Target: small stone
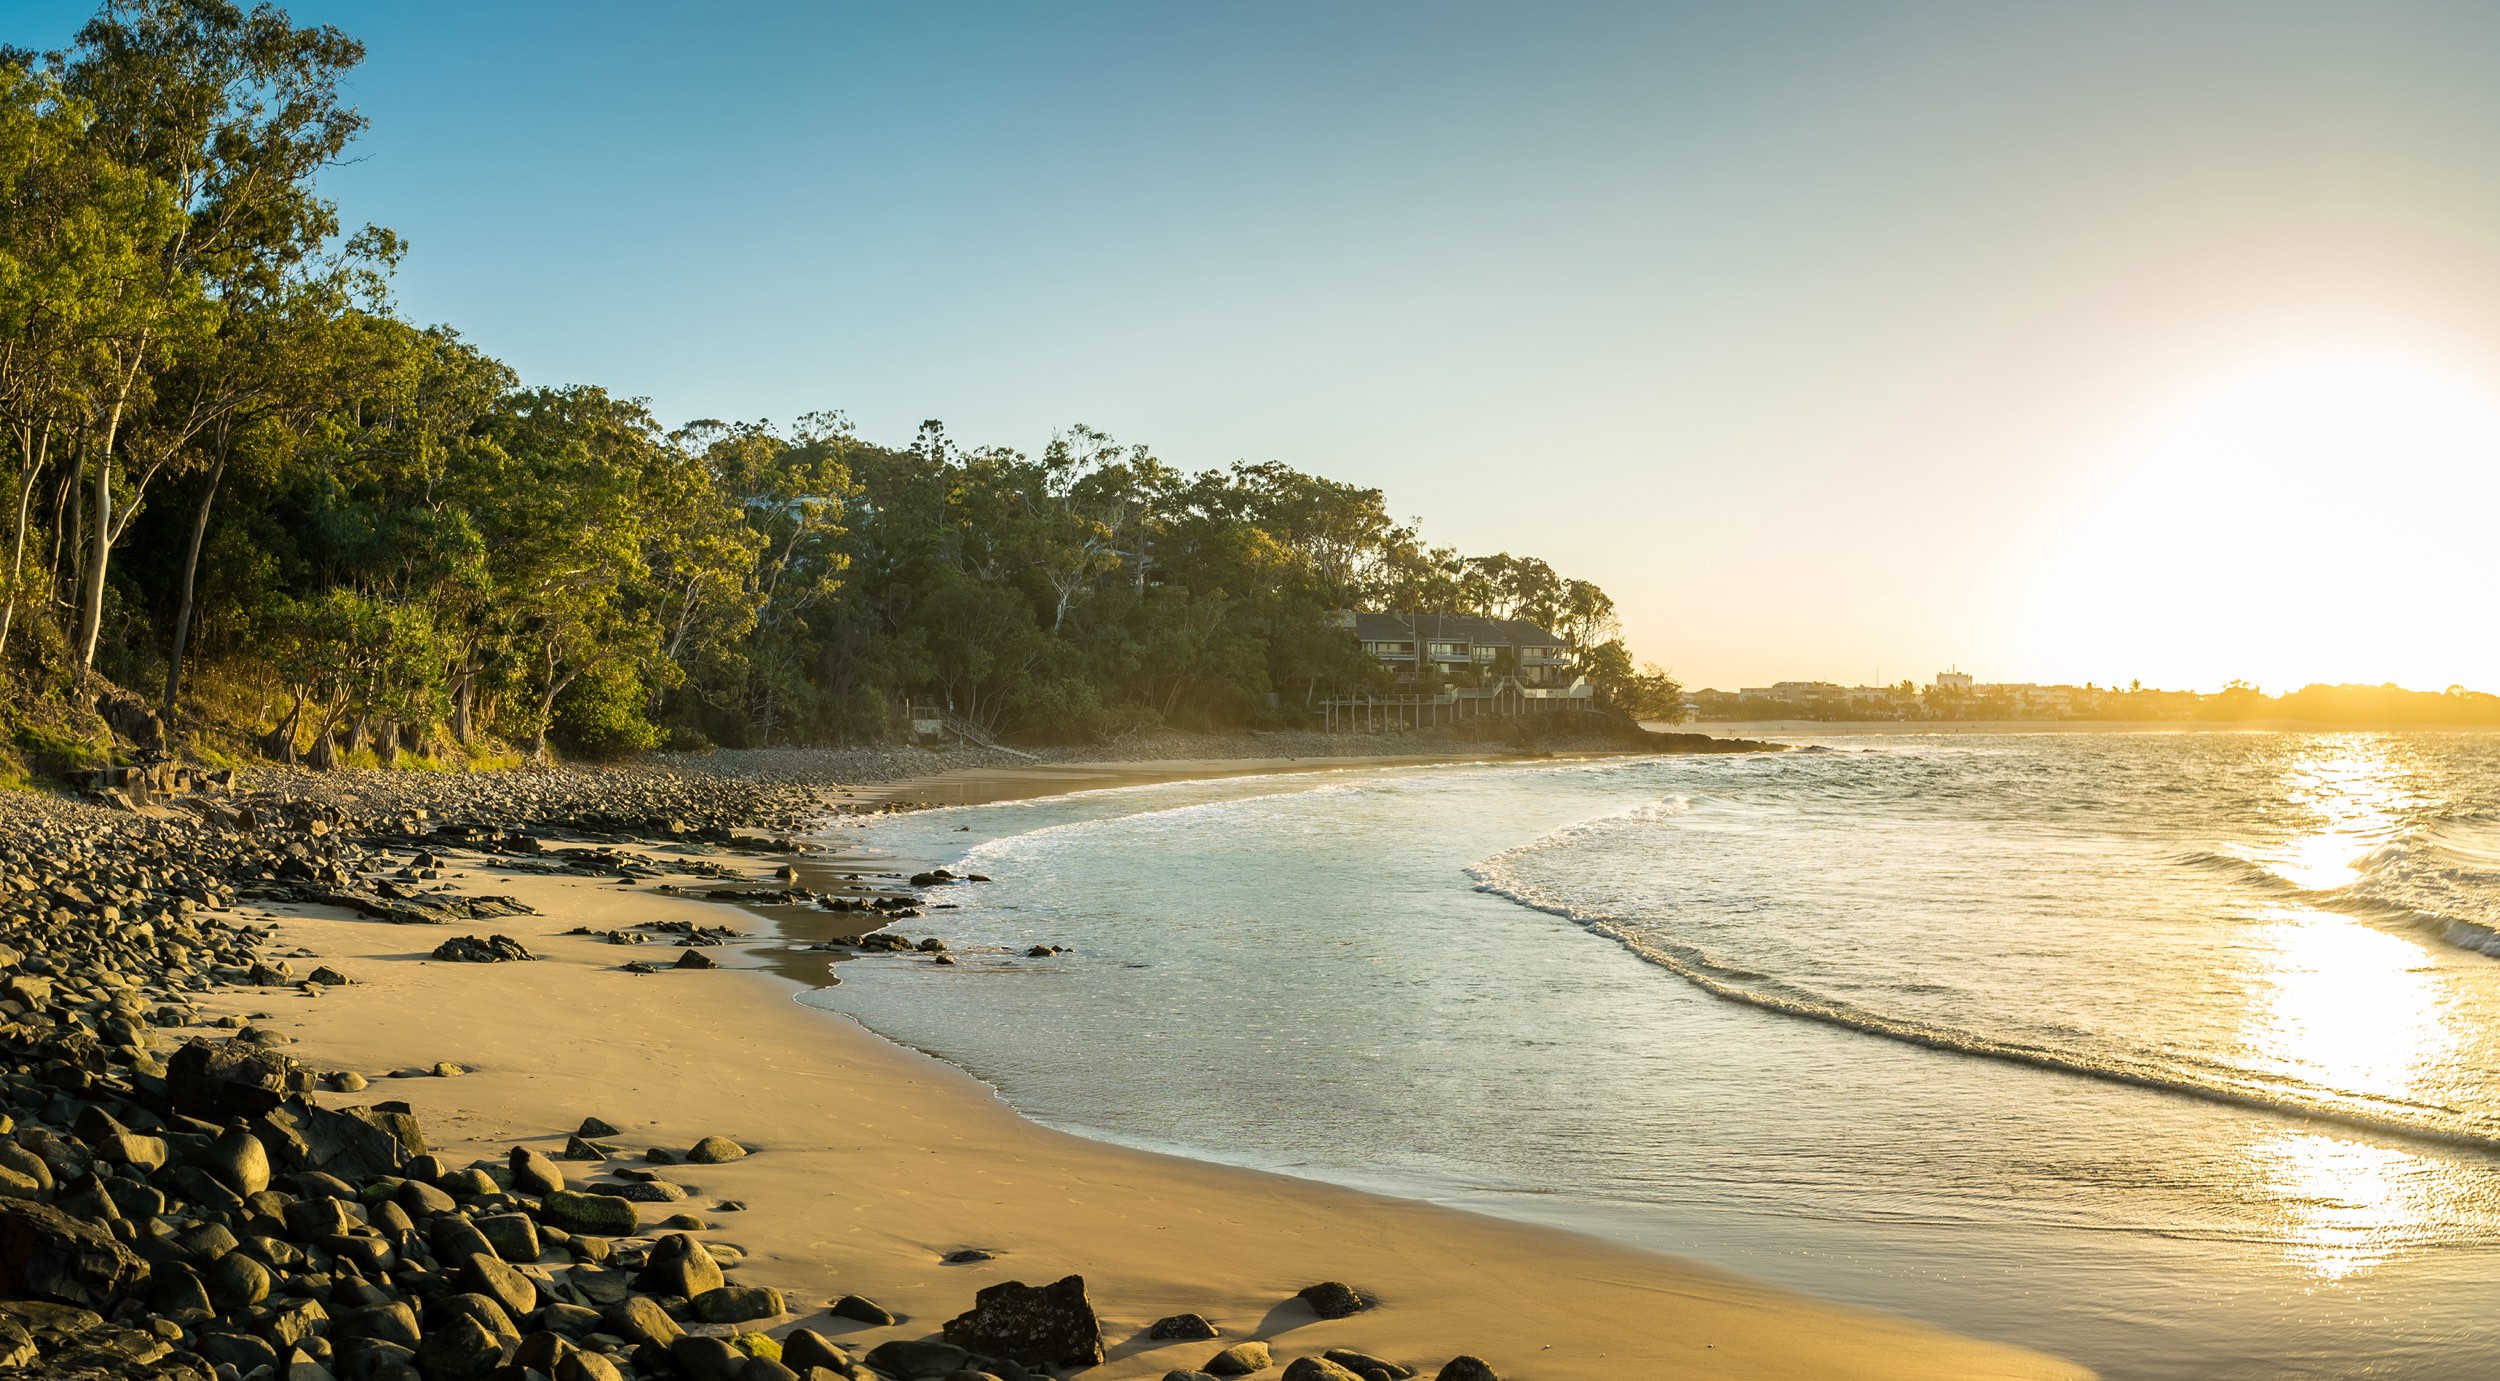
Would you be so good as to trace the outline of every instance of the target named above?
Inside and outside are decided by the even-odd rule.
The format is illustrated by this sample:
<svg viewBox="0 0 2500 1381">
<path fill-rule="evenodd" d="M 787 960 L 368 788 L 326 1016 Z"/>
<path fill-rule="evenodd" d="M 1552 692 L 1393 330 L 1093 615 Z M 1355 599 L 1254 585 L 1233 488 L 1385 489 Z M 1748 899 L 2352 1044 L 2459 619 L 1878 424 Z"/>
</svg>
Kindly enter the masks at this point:
<svg viewBox="0 0 2500 1381">
<path fill-rule="evenodd" d="M 1331 1281 L 1306 1287 L 1297 1293 L 1297 1297 L 1307 1304 L 1320 1318 L 1334 1320 L 1348 1317 L 1373 1307 L 1375 1301 L 1344 1283 Z"/>
<path fill-rule="evenodd" d="M 996 1253 L 988 1250 L 975 1248 L 966 1248 L 947 1253 L 941 1259 L 943 1264 L 971 1264 L 996 1259 Z"/>
<path fill-rule="evenodd" d="M 717 969 L 719 965 L 701 949 L 690 948 L 683 951 L 673 966 L 678 969 L 691 970 Z"/>
<path fill-rule="evenodd" d="M 621 1134 L 617 1128 L 594 1116 L 585 1118 L 575 1134 L 583 1138 L 613 1137 Z"/>
<path fill-rule="evenodd" d="M 804 1377 L 812 1368 L 823 1368 L 847 1377 L 855 1364 L 847 1351 L 814 1330 L 796 1329 L 781 1339 L 781 1362 Z"/>
<path fill-rule="evenodd" d="M 1195 1313 L 1183 1313 L 1159 1319 L 1148 1328 L 1148 1338 L 1156 1340 L 1205 1340 L 1219 1336 L 1219 1330 L 1202 1316 Z"/>
<path fill-rule="evenodd" d="M 788 1312 L 783 1295 L 779 1290 L 766 1287 L 723 1285 L 694 1296 L 690 1302 L 695 1315 L 707 1323 L 725 1324 L 778 1317 Z"/>
<path fill-rule="evenodd" d="M 683 1332 L 657 1302 L 646 1296 L 632 1296 L 604 1310 L 601 1323 L 606 1330 L 633 1343 L 665 1349 Z"/>
<path fill-rule="evenodd" d="M 508 1161 L 515 1188 L 524 1193 L 541 1197 L 564 1189 L 567 1185 L 562 1172 L 550 1158 L 532 1149 L 516 1147 L 510 1151 Z"/>
<path fill-rule="evenodd" d="M 682 1233 L 672 1233 L 653 1242 L 645 1267 L 635 1280 L 635 1288 L 652 1293 L 689 1299 L 724 1285 L 722 1271 L 716 1260 L 701 1242 Z"/>
<path fill-rule="evenodd" d="M 432 1077 L 443 1078 L 459 1077 L 468 1072 L 462 1065 L 445 1061 L 435 1063 L 428 1071 Z"/>
<path fill-rule="evenodd" d="M 1436 1381 L 1501 1381 L 1499 1375 L 1488 1363 L 1474 1356 L 1463 1354 L 1452 1359 L 1441 1368 L 1436 1377 Z"/>
<path fill-rule="evenodd" d="M 836 1316 L 876 1326 L 890 1326 L 897 1322 L 895 1315 L 865 1298 L 855 1294 L 846 1294 L 829 1305 L 829 1312 Z"/>
<path fill-rule="evenodd" d="M 1217 1377 L 1247 1376 L 1266 1369 L 1272 1365 L 1272 1357 L 1267 1343 L 1253 1340 L 1235 1344 L 1219 1352 L 1202 1365 L 1201 1370 Z"/>
<path fill-rule="evenodd" d="M 686 1161 L 695 1164 L 720 1164 L 744 1158 L 749 1153 L 746 1148 L 724 1137 L 715 1135 L 702 1138 L 687 1152 Z"/>
<path fill-rule="evenodd" d="M 239 1129 L 231 1129 L 219 1135 L 199 1162 L 200 1166 L 237 1194 L 246 1198 L 270 1187 L 271 1168 L 265 1147 L 253 1134 Z"/>
<path fill-rule="evenodd" d="M 541 1220 L 569 1232 L 612 1237 L 631 1236 L 639 1230 L 633 1203 L 618 1196 L 565 1190 L 545 1195 L 538 1214 Z"/>
<path fill-rule="evenodd" d="M 1350 1349 L 1337 1348 L 1329 1350 L 1322 1354 L 1325 1359 L 1361 1377 L 1368 1377 L 1375 1372 L 1385 1374 L 1392 1381 L 1406 1381 L 1415 1374 L 1411 1368 L 1368 1354 Z"/>
</svg>

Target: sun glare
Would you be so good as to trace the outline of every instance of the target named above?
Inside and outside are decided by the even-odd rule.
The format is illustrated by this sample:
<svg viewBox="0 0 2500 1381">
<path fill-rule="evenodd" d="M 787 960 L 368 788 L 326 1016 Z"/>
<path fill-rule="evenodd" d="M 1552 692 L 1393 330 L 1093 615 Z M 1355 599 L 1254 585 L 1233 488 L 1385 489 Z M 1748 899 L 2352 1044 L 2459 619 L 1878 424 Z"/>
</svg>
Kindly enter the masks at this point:
<svg viewBox="0 0 2500 1381">
<path fill-rule="evenodd" d="M 2076 515 L 2067 549 L 2050 574 L 2033 640 L 2037 665 L 2071 668 L 2077 678 L 2212 688 L 2238 677 L 2280 692 L 2314 681 L 2396 681 L 2434 691 L 2454 682 L 2500 687 L 2500 657 L 2481 634 L 2491 507 L 2500 496 L 2500 396 L 2464 372 L 2398 349 L 2352 347 L 2279 356 L 2193 391 L 2115 455 L 2101 499 Z"/>
</svg>

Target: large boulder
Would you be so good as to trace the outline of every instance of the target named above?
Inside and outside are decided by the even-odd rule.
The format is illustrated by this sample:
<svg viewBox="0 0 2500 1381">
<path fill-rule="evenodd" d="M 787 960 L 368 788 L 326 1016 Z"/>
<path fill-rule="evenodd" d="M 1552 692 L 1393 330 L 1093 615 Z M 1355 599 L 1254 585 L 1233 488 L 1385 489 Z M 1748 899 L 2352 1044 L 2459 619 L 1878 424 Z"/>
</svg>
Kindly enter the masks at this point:
<svg viewBox="0 0 2500 1381">
<path fill-rule="evenodd" d="M 1286 1366 L 1281 1381 L 1365 1381 L 1362 1376 L 1324 1357 L 1305 1356 L 1295 1359 Z"/>
<path fill-rule="evenodd" d="M 416 1119 L 411 1113 L 360 1106 L 340 1110 L 322 1109 L 297 1099 L 272 1109 L 254 1124 L 255 1133 L 278 1163 L 291 1171 L 322 1171 L 354 1184 L 399 1172 L 411 1156 L 425 1154 L 425 1142 Z"/>
<path fill-rule="evenodd" d="M 1081 1276 L 1070 1275 L 1047 1286 L 1029 1286 L 1013 1280 L 979 1290 L 973 1309 L 947 1322 L 942 1331 L 947 1342 L 974 1352 L 1009 1358 L 1026 1365 L 1056 1369 L 1100 1366 L 1105 1356 L 1100 1325 Z"/>
<path fill-rule="evenodd" d="M 646 1265 L 634 1282 L 635 1288 L 652 1294 L 690 1299 L 722 1287 L 725 1276 L 716 1260 L 701 1242 L 684 1233 L 672 1233 L 658 1239 L 650 1248 Z"/>
<path fill-rule="evenodd" d="M 636 1211 L 632 1202 L 618 1196 L 566 1190 L 547 1194 L 538 1212 L 541 1221 L 569 1233 L 616 1237 L 632 1235 L 638 1231 Z"/>
<path fill-rule="evenodd" d="M 149 1266 L 101 1227 L 75 1218 L 51 1206 L 28 1200 L 0 1198 L 0 1298 L 37 1298 L 104 1311 L 147 1278 Z"/>
<path fill-rule="evenodd" d="M 1441 1368 L 1436 1377 L 1436 1381 L 1502 1381 L 1491 1365 L 1476 1357 L 1463 1354 L 1452 1359 Z"/>
<path fill-rule="evenodd" d="M 216 1044 L 194 1037 L 166 1062 L 166 1097 L 178 1112 L 210 1122 L 259 1117 L 280 1106 L 294 1082 L 295 1064 L 290 1058 L 262 1047 L 241 1042 Z"/>
<path fill-rule="evenodd" d="M 868 1367 L 884 1375 L 915 1381 L 947 1376 L 968 1366 L 971 1356 L 964 1348 L 946 1343 L 912 1340 L 893 1340 L 877 1345 L 865 1358 Z"/>
<path fill-rule="evenodd" d="M 1341 1282 L 1329 1281 L 1306 1287 L 1297 1293 L 1297 1297 L 1304 1302 L 1322 1319 L 1341 1319 L 1374 1307 L 1375 1301 L 1352 1287 Z"/>
</svg>

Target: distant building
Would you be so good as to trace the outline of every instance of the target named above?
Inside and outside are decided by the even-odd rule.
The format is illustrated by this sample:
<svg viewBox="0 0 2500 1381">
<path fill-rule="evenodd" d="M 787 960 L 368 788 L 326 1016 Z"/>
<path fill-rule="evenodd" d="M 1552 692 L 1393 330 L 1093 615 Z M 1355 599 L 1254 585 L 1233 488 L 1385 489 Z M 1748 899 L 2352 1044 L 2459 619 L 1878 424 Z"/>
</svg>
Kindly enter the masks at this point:
<svg viewBox="0 0 2500 1381">
<path fill-rule="evenodd" d="M 1975 689 L 1973 676 L 1956 670 L 1949 670 L 1936 674 L 1934 688 L 1941 691 L 1966 695 L 1971 694 Z"/>
<path fill-rule="evenodd" d="M 1568 641 L 1531 622 L 1464 616 L 1340 613 L 1337 622 L 1351 632 L 1363 652 L 1391 671 L 1398 687 L 1385 706 L 1378 696 L 1339 697 L 1325 703 L 1331 727 L 1424 727 L 1480 717 L 1591 708 L 1595 687 L 1578 675 Z"/>
<path fill-rule="evenodd" d="M 1394 671 L 1401 682 L 1446 681 L 1475 682 L 1507 678 L 1528 689 L 1565 689 L 1576 680 L 1567 641 L 1529 621 L 1450 616 L 1356 613 L 1352 628 L 1364 651 Z"/>
</svg>

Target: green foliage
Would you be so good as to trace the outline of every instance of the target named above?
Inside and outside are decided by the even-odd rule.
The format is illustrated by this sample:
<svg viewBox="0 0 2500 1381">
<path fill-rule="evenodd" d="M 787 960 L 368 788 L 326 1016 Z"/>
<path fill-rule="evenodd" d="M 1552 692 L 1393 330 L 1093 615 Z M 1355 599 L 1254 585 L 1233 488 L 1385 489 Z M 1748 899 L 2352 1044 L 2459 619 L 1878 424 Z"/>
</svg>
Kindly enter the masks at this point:
<svg viewBox="0 0 2500 1381">
<path fill-rule="evenodd" d="M 201 749 L 437 771 L 673 746 L 823 743 L 891 738 L 914 708 L 1029 740 L 1112 741 L 1167 726 L 1214 729 L 1304 722 L 1322 697 L 1384 688 L 1386 672 L 1346 634 L 1339 612 L 1358 607 L 1537 620 L 1588 651 L 1617 704 L 1648 703 L 1673 683 L 1628 669 L 1604 594 L 1529 557 L 1460 557 L 1389 515 L 1382 493 L 1267 462 L 1192 473 L 1083 425 L 1054 436 L 1037 453 L 960 446 L 934 421 L 901 447 L 864 441 L 834 412 L 789 425 L 703 420 L 667 431 L 643 403 L 590 386 L 532 387 L 449 330 L 399 320 L 387 295 L 400 244 L 387 230 L 347 231 L 319 183 L 365 126 L 339 89 L 364 52 L 347 34 L 219 0 L 112 0 L 59 57 L 0 54 L 0 666 L 31 700 L 66 701 L 94 676 L 162 678 L 164 712 Z M 29 750 L 66 759 L 77 745 L 55 735 Z"/>
</svg>

